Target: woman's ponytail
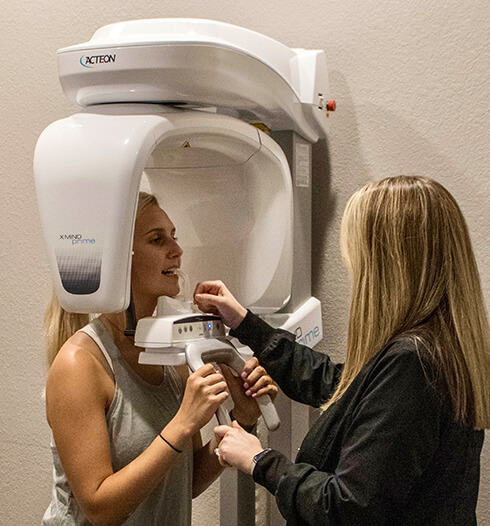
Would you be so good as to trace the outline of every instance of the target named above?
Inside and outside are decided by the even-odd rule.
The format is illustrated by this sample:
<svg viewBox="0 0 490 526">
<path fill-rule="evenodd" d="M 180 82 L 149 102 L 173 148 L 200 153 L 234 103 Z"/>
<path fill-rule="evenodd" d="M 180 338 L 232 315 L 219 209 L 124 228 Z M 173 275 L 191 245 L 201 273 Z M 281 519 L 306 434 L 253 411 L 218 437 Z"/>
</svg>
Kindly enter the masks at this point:
<svg viewBox="0 0 490 526">
<path fill-rule="evenodd" d="M 65 342 L 76 332 L 87 324 L 90 320 L 88 314 L 72 313 L 65 311 L 60 304 L 57 296 L 53 289 L 52 297 L 45 312 L 44 320 L 46 351 L 46 362 L 48 370 L 53 362 L 58 352 Z"/>
</svg>

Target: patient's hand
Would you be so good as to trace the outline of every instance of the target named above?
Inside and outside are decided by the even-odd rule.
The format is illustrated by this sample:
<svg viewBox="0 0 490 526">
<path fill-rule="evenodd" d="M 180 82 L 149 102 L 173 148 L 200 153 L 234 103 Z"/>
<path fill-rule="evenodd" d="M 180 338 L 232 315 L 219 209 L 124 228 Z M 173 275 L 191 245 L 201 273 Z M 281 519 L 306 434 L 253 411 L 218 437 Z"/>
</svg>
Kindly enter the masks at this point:
<svg viewBox="0 0 490 526">
<path fill-rule="evenodd" d="M 263 367 L 259 365 L 257 357 L 253 357 L 246 362 L 241 376 L 235 377 L 228 365 L 220 364 L 224 376 L 235 405 L 232 414 L 233 418 L 239 422 L 242 426 L 250 427 L 254 425 L 260 415 L 260 410 L 255 398 L 267 394 L 274 400 L 278 392 L 278 387 Z"/>
</svg>

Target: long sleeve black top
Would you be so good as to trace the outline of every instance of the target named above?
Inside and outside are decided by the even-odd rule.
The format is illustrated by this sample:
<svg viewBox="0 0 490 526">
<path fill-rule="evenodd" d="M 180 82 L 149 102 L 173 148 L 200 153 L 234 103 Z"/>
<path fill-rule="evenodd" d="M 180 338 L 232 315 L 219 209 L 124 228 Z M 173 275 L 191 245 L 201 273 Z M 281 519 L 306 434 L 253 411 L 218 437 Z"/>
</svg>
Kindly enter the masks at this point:
<svg viewBox="0 0 490 526">
<path fill-rule="evenodd" d="M 343 396 L 320 416 L 305 438 L 294 463 L 275 449 L 257 462 L 253 476 L 255 481 L 265 487 L 275 496 L 279 509 L 289 525 L 360 526 L 469 526 L 476 525 L 475 511 L 479 488 L 480 456 L 485 433 L 464 428 L 454 420 L 449 403 L 433 387 L 427 367 L 421 360 L 414 343 L 408 338 L 401 338 L 378 353 L 360 372 Z M 288 397 L 317 408 L 330 397 L 340 376 L 342 366 L 332 363 L 328 356 L 296 343 L 294 335 L 282 330 L 276 330 L 250 312 L 232 335 L 251 348 L 261 363 Z"/>
</svg>

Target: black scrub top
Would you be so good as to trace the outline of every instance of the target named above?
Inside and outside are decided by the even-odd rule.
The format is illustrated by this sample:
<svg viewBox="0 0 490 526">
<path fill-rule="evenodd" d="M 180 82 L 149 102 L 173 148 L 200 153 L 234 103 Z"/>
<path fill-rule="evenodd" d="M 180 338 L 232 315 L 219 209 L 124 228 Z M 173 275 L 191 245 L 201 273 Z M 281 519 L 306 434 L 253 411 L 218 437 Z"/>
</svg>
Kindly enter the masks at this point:
<svg viewBox="0 0 490 526">
<path fill-rule="evenodd" d="M 362 369 L 343 396 L 320 416 L 305 438 L 294 463 L 275 449 L 258 461 L 253 474 L 254 480 L 275 495 L 277 504 L 288 525 L 361 526 L 404 525 L 409 526 L 475 526 L 480 473 L 480 456 L 485 432 L 468 429 L 455 422 L 449 402 L 434 387 L 432 372 L 411 338 L 404 337 L 385 347 Z M 291 399 L 315 407 L 322 405 L 332 393 L 340 377 L 342 365 L 334 364 L 328 356 L 296 343 L 294 335 L 285 331 L 274 329 L 249 311 L 246 318 L 231 334 L 250 347 L 271 376 Z"/>
</svg>

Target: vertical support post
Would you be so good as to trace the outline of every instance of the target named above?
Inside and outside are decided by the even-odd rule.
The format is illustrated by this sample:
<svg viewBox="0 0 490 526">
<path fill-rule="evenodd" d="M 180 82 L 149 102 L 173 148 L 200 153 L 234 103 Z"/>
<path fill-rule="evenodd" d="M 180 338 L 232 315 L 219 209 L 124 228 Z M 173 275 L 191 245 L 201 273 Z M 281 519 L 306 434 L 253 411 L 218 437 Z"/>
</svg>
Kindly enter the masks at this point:
<svg viewBox="0 0 490 526">
<path fill-rule="evenodd" d="M 294 215 L 293 230 L 293 280 L 290 301 L 281 311 L 288 313 L 296 311 L 305 301 L 311 297 L 311 197 L 311 143 L 292 131 L 271 132 L 271 137 L 281 146 L 289 163 L 292 178 Z M 289 399 L 281 393 L 274 401 L 281 420 L 281 427 L 275 432 L 269 434 L 269 447 L 279 450 L 294 460 L 303 439 L 309 429 L 309 408 Z M 280 513 L 272 496 L 269 500 L 270 526 L 284 526 L 286 522 Z M 296 334 L 296 338 L 301 338 L 302 334 Z"/>
<path fill-rule="evenodd" d="M 228 469 L 220 476 L 220 526 L 255 526 L 255 484 L 251 476 L 232 469 Z"/>
</svg>

